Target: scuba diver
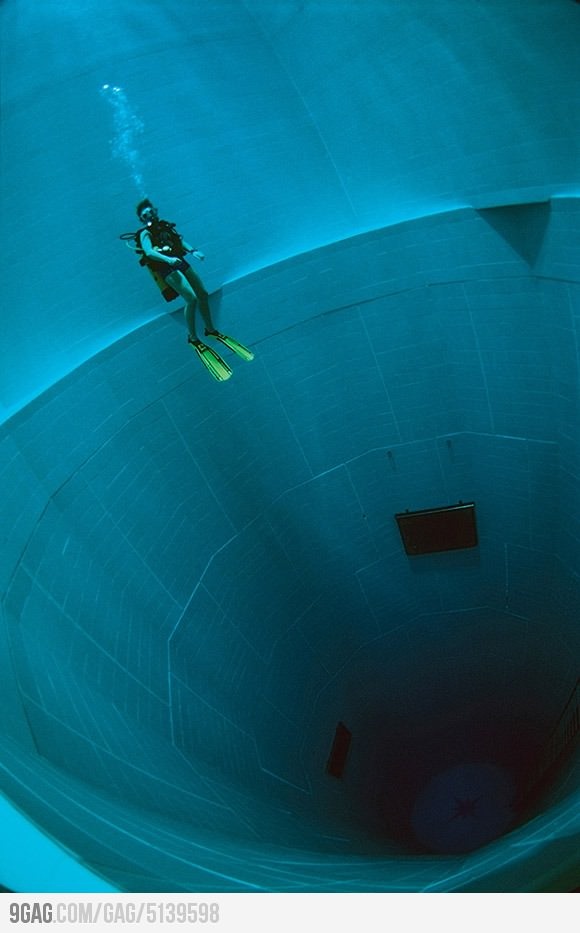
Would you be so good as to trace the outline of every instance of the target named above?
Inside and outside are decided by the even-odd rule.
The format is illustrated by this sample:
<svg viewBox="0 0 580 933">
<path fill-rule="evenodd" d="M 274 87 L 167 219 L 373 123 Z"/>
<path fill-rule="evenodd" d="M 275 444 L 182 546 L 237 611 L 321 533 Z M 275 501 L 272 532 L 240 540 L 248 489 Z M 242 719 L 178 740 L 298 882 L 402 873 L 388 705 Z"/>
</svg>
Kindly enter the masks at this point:
<svg viewBox="0 0 580 933">
<path fill-rule="evenodd" d="M 159 218 L 157 210 L 148 198 L 137 204 L 137 214 L 143 226 L 134 234 L 122 234 L 121 239 L 132 240 L 136 243 L 135 251 L 140 255 L 140 264 L 147 267 L 166 300 L 171 301 L 179 295 L 185 300 L 185 318 L 188 329 L 188 342 L 214 378 L 220 381 L 230 378 L 232 371 L 228 365 L 215 350 L 197 338 L 195 326 L 195 312 L 198 304 L 205 327 L 205 336 L 213 337 L 246 361 L 253 360 L 253 353 L 237 341 L 217 330 L 212 321 L 208 293 L 202 281 L 184 257 L 190 253 L 201 262 L 205 257 L 201 251 L 189 245 L 177 231 L 174 224 Z"/>
</svg>

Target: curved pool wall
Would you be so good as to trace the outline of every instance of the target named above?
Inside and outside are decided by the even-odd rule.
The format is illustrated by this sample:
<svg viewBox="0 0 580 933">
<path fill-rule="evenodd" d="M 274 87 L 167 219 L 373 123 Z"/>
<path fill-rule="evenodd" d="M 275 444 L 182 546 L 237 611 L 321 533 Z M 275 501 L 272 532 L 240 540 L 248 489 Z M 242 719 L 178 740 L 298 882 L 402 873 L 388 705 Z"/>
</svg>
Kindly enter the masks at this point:
<svg viewBox="0 0 580 933">
<path fill-rule="evenodd" d="M 212 298 L 218 322 L 254 346 L 255 362 L 234 361 L 235 377 L 222 386 L 212 382 L 185 346 L 180 312 L 164 314 L 93 358 L 6 422 L 2 430 L 3 523 L 8 539 L 2 554 L 2 792 L 76 858 L 121 890 L 272 890 L 276 891 L 569 890 L 578 871 L 580 773 L 573 763 L 556 779 L 545 806 L 480 850 L 453 856 L 422 851 L 409 828 L 414 801 L 429 780 L 457 765 L 493 763 L 519 788 L 546 740 L 576 679 L 580 654 L 580 470 L 578 422 L 579 268 L 571 243 L 578 242 L 578 200 L 557 198 L 484 210 L 462 209 L 390 227 L 304 254 L 230 284 Z M 411 559 L 402 553 L 394 512 L 475 500 L 480 543 L 476 550 Z M 325 773 L 336 722 L 345 721 L 354 738 L 342 780 Z"/>
<path fill-rule="evenodd" d="M 153 289 L 117 235 L 135 229 L 134 205 L 147 193 L 206 255 L 202 276 L 211 291 L 284 259 L 407 220 L 467 206 L 480 208 L 578 194 L 578 38 L 580 7 L 571 0 L 439 0 L 431 5 L 423 0 L 366 0 L 363 7 L 340 0 L 214 0 L 87 0 L 74 4 L 53 0 L 8 0 L 0 5 L 2 38 L 2 195 L 6 222 L 1 254 L 5 265 L 0 382 L 0 415 L 4 419 L 106 347 L 156 317 L 161 310 Z M 271 306 L 265 309 L 270 324 L 279 312 Z"/>
<path fill-rule="evenodd" d="M 471 855 L 426 854 L 413 835 L 431 788 L 475 766 L 518 790 L 578 676 L 578 263 L 577 36 L 580 6 L 569 0 L 365 4 L 364 18 L 351 5 L 225 0 L 215 2 L 9 0 L 1 5 L 4 234 L 3 334 L 0 385 L 2 460 L 1 788 L 4 796 L 67 853 L 98 874 L 93 890 L 568 890 L 578 884 L 578 765 L 573 757 L 525 823 Z M 208 254 L 203 270 L 220 324 L 256 347 L 252 366 L 236 361 L 234 381 L 216 387 L 187 352 L 180 312 L 168 316 L 116 235 L 134 227 L 133 205 L 146 192 Z M 392 513 L 460 499 L 476 499 L 481 543 L 477 551 L 408 561 L 401 552 Z M 14 871 L 15 847 L 5 883 L 19 890 L 87 890 L 86 875 L 55 865 Z M 323 770 L 339 718 L 354 736 L 344 776 L 337 782 Z M 497 794 L 486 832 L 511 817 Z M 465 817 L 463 848 L 483 841 Z M 458 842 L 439 833 L 437 847 L 448 852 Z"/>
</svg>

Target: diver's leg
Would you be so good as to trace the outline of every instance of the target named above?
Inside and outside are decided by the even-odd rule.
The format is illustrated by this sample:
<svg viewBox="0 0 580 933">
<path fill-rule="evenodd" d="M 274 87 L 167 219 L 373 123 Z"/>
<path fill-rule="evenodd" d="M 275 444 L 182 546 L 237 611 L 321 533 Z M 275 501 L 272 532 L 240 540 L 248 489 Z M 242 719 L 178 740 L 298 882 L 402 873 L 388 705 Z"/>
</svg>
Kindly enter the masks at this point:
<svg viewBox="0 0 580 933">
<path fill-rule="evenodd" d="M 211 313 L 209 305 L 209 295 L 199 276 L 190 267 L 185 271 L 184 275 L 195 294 L 198 300 L 200 312 L 207 332 L 215 332 L 216 329 L 211 317 Z"/>
<path fill-rule="evenodd" d="M 198 339 L 196 334 L 195 323 L 195 313 L 197 302 L 194 296 L 194 300 L 185 304 L 184 311 L 184 315 L 189 336 L 194 340 Z"/>
<path fill-rule="evenodd" d="M 197 302 L 196 295 L 191 286 L 180 271 L 176 271 L 169 274 L 165 280 L 185 301 L 184 314 L 189 336 L 193 340 L 197 340 L 195 325 L 195 314 Z"/>
</svg>

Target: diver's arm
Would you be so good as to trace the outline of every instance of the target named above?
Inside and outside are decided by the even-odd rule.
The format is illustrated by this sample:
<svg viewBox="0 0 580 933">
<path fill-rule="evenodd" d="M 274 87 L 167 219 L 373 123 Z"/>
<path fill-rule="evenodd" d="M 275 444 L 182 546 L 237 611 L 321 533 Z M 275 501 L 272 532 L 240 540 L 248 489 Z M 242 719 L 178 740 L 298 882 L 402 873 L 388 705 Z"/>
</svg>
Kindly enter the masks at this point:
<svg viewBox="0 0 580 933">
<path fill-rule="evenodd" d="M 203 253 L 198 249 L 194 247 L 189 244 L 182 238 L 182 244 L 187 253 L 192 253 L 198 260 L 202 261 L 205 257 Z"/>
<path fill-rule="evenodd" d="M 140 247 L 145 255 L 153 260 L 167 263 L 169 265 L 177 265 L 181 260 L 177 257 L 173 257 L 155 248 L 154 249 L 149 232 L 145 230 L 140 233 L 139 240 Z"/>
</svg>

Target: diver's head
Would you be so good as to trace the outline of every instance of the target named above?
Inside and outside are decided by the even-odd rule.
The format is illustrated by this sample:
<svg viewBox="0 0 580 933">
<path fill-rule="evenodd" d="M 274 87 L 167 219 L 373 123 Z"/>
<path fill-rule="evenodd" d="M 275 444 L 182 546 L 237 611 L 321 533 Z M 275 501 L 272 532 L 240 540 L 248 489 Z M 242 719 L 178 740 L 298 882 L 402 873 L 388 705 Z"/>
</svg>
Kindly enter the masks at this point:
<svg viewBox="0 0 580 933">
<path fill-rule="evenodd" d="M 137 206 L 136 211 L 139 218 L 144 224 L 149 224 L 159 217 L 157 210 L 149 199 L 143 199 Z"/>
</svg>

